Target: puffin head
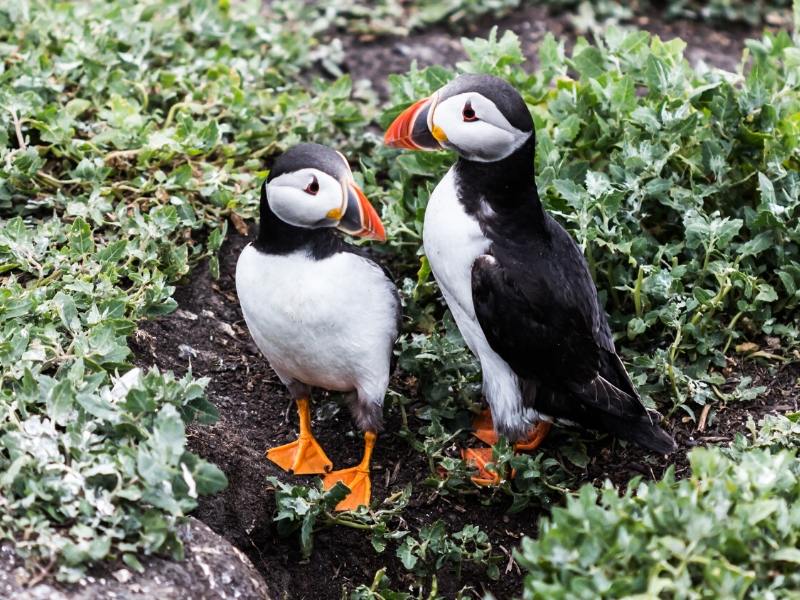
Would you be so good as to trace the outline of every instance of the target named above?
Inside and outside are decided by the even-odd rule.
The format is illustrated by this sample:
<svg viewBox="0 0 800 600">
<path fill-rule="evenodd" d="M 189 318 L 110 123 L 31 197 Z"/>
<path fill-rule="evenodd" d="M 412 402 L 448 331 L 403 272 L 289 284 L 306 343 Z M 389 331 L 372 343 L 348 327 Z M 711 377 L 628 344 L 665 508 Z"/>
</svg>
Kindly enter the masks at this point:
<svg viewBox="0 0 800 600">
<path fill-rule="evenodd" d="M 270 211 L 281 220 L 291 225 L 307 229 L 336 228 L 351 235 L 385 241 L 385 232 L 379 216 L 355 181 L 347 160 L 341 153 L 323 145 L 311 143 L 303 143 L 292 147 L 276 160 L 264 185 L 263 196 Z"/>
<path fill-rule="evenodd" d="M 458 77 L 432 95 L 416 102 L 398 116 L 385 133 L 384 142 L 391 147 L 418 150 L 452 149 L 465 159 L 480 162 L 495 162 L 510 156 L 532 136 L 534 131 L 531 115 L 521 95 L 507 82 L 494 76 L 467 74 Z"/>
</svg>

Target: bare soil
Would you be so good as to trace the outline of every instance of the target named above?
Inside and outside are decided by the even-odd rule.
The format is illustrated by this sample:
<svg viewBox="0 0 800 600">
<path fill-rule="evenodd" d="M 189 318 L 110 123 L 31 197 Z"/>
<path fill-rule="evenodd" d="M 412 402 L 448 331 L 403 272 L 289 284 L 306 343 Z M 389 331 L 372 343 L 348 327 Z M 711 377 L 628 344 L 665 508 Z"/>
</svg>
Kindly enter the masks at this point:
<svg viewBox="0 0 800 600">
<path fill-rule="evenodd" d="M 391 548 L 377 555 L 364 533 L 343 527 L 321 530 L 316 536 L 312 560 L 302 562 L 296 537 L 281 539 L 271 521 L 275 511 L 274 493 L 265 479 L 273 475 L 287 482 L 292 478 L 264 458 L 265 449 L 292 440 L 298 427 L 291 400 L 249 337 L 237 302 L 234 280 L 236 258 L 248 239 L 234 232 L 220 251 L 220 280 L 212 280 L 205 265 L 200 265 L 174 295 L 181 309 L 169 316 L 142 323 L 132 342 L 137 364 L 210 377 L 208 396 L 222 415 L 217 425 L 190 428 L 190 449 L 222 467 L 231 483 L 225 492 L 203 499 L 195 515 L 246 553 L 264 576 L 273 598 L 337 598 L 359 584 L 369 584 L 377 570 L 385 566 L 396 590 L 413 582 Z M 450 597 L 467 584 L 478 598 L 491 591 L 498 599 L 520 594 L 522 576 L 509 554 L 523 535 L 536 535 L 538 513 L 533 509 L 510 515 L 503 504 L 486 506 L 476 498 L 459 498 L 456 505 L 438 496 L 434 501 L 419 484 L 429 473 L 420 455 L 398 436 L 400 416 L 390 409 L 386 415 L 386 430 L 376 445 L 373 463 L 373 498 L 379 501 L 408 482 L 414 482 L 414 496 L 403 516 L 415 526 L 443 519 L 452 532 L 472 522 L 488 533 L 494 548 L 509 555 L 508 569 L 498 583 L 487 580 L 482 573 L 465 570 L 459 578 L 448 572 L 438 573 L 439 594 Z M 656 479 L 673 462 L 679 474 L 686 472 L 686 451 L 699 444 L 724 444 L 745 427 L 746 419 L 772 412 L 797 411 L 799 367 L 790 365 L 778 369 L 751 362 L 730 366 L 731 386 L 745 373 L 754 377 L 753 385 L 766 385 L 770 391 L 752 403 L 723 406 L 709 415 L 703 432 L 693 422 L 676 415 L 665 425 L 673 432 L 681 448 L 669 461 L 607 439 L 598 441 L 589 435 L 588 449 L 591 460 L 581 477 L 587 481 L 610 479 L 621 484 L 638 475 Z M 387 73 L 406 71 L 410 63 L 451 65 L 464 57 L 456 34 L 436 28 L 404 38 L 387 37 L 374 41 L 345 38 L 346 67 L 356 79 L 366 78 L 385 98 Z M 756 32 L 740 26 L 723 33 L 694 22 L 661 22 L 653 15 L 641 18 L 636 24 L 667 39 L 678 36 L 689 42 L 688 57 L 730 69 L 736 68 L 746 36 L 753 37 Z M 345 408 L 321 392 L 313 403 L 315 433 L 336 466 L 347 466 L 359 460 L 363 444 Z M 517 32 L 533 68 L 536 48 L 547 31 L 574 41 L 576 34 L 567 15 L 554 16 L 542 7 L 527 7 L 497 21 L 485 17 L 468 34 L 483 35 L 494 25 Z M 545 444 L 555 449 L 568 433 L 555 429 Z"/>
<path fill-rule="evenodd" d="M 520 39 L 523 53 L 527 60 L 525 67 L 532 71 L 538 63 L 537 49 L 547 33 L 552 33 L 556 38 L 565 40 L 569 49 L 580 34 L 592 39 L 591 32 L 576 30 L 576 12 L 555 12 L 543 6 L 527 5 L 500 19 L 487 15 L 457 34 L 442 25 L 403 37 L 343 37 L 345 52 L 345 68 L 355 80 L 367 79 L 383 99 L 388 96 L 387 74 L 406 72 L 414 60 L 421 67 L 436 65 L 453 65 L 466 58 L 460 42 L 462 36 L 471 37 L 486 36 L 493 27 L 497 27 L 499 37 L 507 30 L 513 31 Z M 704 22 L 681 20 L 664 21 L 656 12 L 635 17 L 631 25 L 659 36 L 664 41 L 679 37 L 687 43 L 686 55 L 692 66 L 700 62 L 734 72 L 740 61 L 746 39 L 760 37 L 760 30 L 740 24 L 728 24 L 724 31 Z"/>
</svg>

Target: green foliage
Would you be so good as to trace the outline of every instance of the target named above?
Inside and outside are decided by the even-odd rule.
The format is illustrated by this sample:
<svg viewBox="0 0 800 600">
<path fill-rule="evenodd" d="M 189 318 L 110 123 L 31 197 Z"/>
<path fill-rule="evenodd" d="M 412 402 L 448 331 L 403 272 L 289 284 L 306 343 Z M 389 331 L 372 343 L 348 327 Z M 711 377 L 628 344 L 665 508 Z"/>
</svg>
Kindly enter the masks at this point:
<svg viewBox="0 0 800 600">
<path fill-rule="evenodd" d="M 217 414 L 202 397 L 207 380 L 193 380 L 188 376 L 176 381 L 172 374 L 161 374 L 155 369 L 134 379 L 128 377 L 110 388 L 103 376 L 81 377 L 82 368 L 73 366 L 61 381 L 26 369 L 12 402 L 4 391 L 0 437 L 3 450 L 3 470 L 0 480 L 0 529 L 5 537 L 15 538 L 17 551 L 23 556 L 62 562 L 58 575 L 72 580 L 81 574 L 80 564 L 101 559 L 112 553 L 136 566 L 135 552 L 151 549 L 182 557 L 182 544 L 175 532 L 177 518 L 196 508 L 198 495 L 214 493 L 225 487 L 226 479 L 218 468 L 186 451 L 185 423 L 191 422 L 189 415 L 202 415 L 205 422 L 215 419 Z"/>
<path fill-rule="evenodd" d="M 376 35 L 406 35 L 411 31 L 441 24 L 458 27 L 471 23 L 485 15 L 501 16 L 522 5 L 524 0 L 417 0 L 410 2 L 399 0 L 324 0 L 315 3 L 320 13 L 331 19 L 332 23 L 341 28 L 357 34 Z"/>
<path fill-rule="evenodd" d="M 776 18 L 781 21 L 787 14 L 792 5 L 792 0 L 713 0 L 709 1 L 691 0 L 673 0 L 667 4 L 667 15 L 671 17 L 685 17 L 707 19 L 718 21 L 742 21 L 754 25 L 759 25 L 765 21 L 774 23 Z"/>
<path fill-rule="evenodd" d="M 320 487 L 310 487 L 286 484 L 271 476 L 268 481 L 276 487 L 276 515 L 274 519 L 280 534 L 285 536 L 299 529 L 301 549 L 304 558 L 309 558 L 313 549 L 313 530 L 321 514 L 330 515 L 336 505 L 348 495 L 348 488 L 340 482 L 329 490 L 325 490 Z"/>
<path fill-rule="evenodd" d="M 347 102 L 351 85 L 345 77 L 331 84 L 294 85 L 301 70 L 314 62 L 315 27 L 307 28 L 301 3 L 273 3 L 271 20 L 257 18 L 260 2 L 238 3 L 235 12 L 220 2 L 115 2 L 52 3 L 39 1 L 7 3 L 0 10 L 0 47 L 6 59 L 0 73 L 0 446 L 0 536 L 15 541 L 18 552 L 64 579 L 77 580 L 86 563 L 119 556 L 136 567 L 136 552 L 182 554 L 176 532 L 177 520 L 195 507 L 198 495 L 212 493 L 227 485 L 222 472 L 185 450 L 185 426 L 194 421 L 213 423 L 217 412 L 203 397 L 204 380 L 180 379 L 153 371 L 116 388 L 113 375 L 130 369 L 127 342 L 139 319 L 166 314 L 175 308 L 172 283 L 184 276 L 199 259 L 218 250 L 225 235 L 225 217 L 235 210 L 251 215 L 264 171 L 260 158 L 304 139 L 346 137 L 343 132 L 364 123 L 357 105 Z"/>
<path fill-rule="evenodd" d="M 747 443 L 742 435 L 733 448 L 697 448 L 690 453 L 691 477 L 678 482 L 671 471 L 658 483 L 633 482 L 622 496 L 609 483 L 602 491 L 588 485 L 541 523 L 539 539 L 524 539 L 517 560 L 526 571 L 524 598 L 670 597 L 675 598 L 795 598 L 800 590 L 800 466 L 796 453 L 800 437 L 800 427 L 785 418 L 772 417 L 762 423 L 753 443 Z"/>
<path fill-rule="evenodd" d="M 287 536 L 299 531 L 300 550 L 305 558 L 310 557 L 313 547 L 314 532 L 322 527 L 343 526 L 369 533 L 372 547 L 378 553 L 382 553 L 391 545 L 396 546 L 396 555 L 406 569 L 424 581 L 430 580 L 435 589 L 435 574 L 445 568 L 452 569 L 458 577 L 464 565 L 471 564 L 486 572 L 488 577 L 495 579 L 499 576 L 497 564 L 501 557 L 492 553 L 492 545 L 486 533 L 476 526 L 468 524 L 459 531 L 450 532 L 444 522 L 439 520 L 419 528 L 411 527 L 401 516 L 411 497 L 411 485 L 390 495 L 375 510 L 362 506 L 356 511 L 338 513 L 333 510 L 337 503 L 347 495 L 347 488 L 339 483 L 327 492 L 319 486 L 294 485 L 282 482 L 275 478 L 269 478 L 269 482 L 276 488 L 276 514 L 274 518 L 280 534 Z"/>
<path fill-rule="evenodd" d="M 415 598 L 418 600 L 433 600 L 437 598 L 437 590 L 433 589 L 427 595 L 420 591 L 418 595 L 414 597 L 411 593 L 398 591 L 391 589 L 391 582 L 386 574 L 386 569 L 382 567 L 375 575 L 372 584 L 369 586 L 363 584 L 352 590 L 349 594 L 343 593 L 342 599 L 349 598 L 349 600 L 411 600 Z"/>
<path fill-rule="evenodd" d="M 598 25 L 607 22 L 630 22 L 637 15 L 661 15 L 667 19 L 693 19 L 724 23 L 744 23 L 754 26 L 765 25 L 785 25 L 791 22 L 791 0 L 672 0 L 665 2 L 654 0 L 637 0 L 630 2 L 610 0 L 417 0 L 410 2 L 400 0 L 326 0 L 314 3 L 317 13 L 314 23 L 330 23 L 342 30 L 365 36 L 386 35 L 400 36 L 436 25 L 446 25 L 453 29 L 465 29 L 486 17 L 502 18 L 525 6 L 547 5 L 557 14 L 564 11 L 578 31 L 585 31 L 587 25 Z"/>
<path fill-rule="evenodd" d="M 663 3 L 656 0 L 635 0 L 631 3 L 614 0 L 545 0 L 545 4 L 560 8 L 573 10 L 578 8 L 583 12 L 586 6 L 600 15 L 621 16 L 628 18 L 634 14 L 659 14 L 668 19 L 683 18 L 706 20 L 719 23 L 732 22 L 741 22 L 756 26 L 768 23 L 772 25 L 791 22 L 791 13 L 792 0 L 669 0 Z"/>
<path fill-rule="evenodd" d="M 412 536 L 405 537 L 397 550 L 397 555 L 405 568 L 420 575 L 432 575 L 447 565 L 453 566 L 457 577 L 461 577 L 462 563 L 471 562 L 485 566 L 486 574 L 491 580 L 500 577 L 497 563 L 500 557 L 492 555 L 492 546 L 486 533 L 474 525 L 466 525 L 461 531 L 449 533 L 444 522 L 438 520 L 419 531 L 419 539 Z"/>
</svg>

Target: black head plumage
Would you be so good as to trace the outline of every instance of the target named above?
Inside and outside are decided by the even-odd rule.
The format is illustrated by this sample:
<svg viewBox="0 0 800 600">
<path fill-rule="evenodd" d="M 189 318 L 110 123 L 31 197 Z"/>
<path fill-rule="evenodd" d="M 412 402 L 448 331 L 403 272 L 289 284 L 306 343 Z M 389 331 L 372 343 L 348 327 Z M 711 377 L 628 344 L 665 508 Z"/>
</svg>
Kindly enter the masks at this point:
<svg viewBox="0 0 800 600">
<path fill-rule="evenodd" d="M 290 148 L 277 158 L 270 172 L 265 184 L 278 176 L 306 168 L 314 168 L 322 171 L 341 181 L 349 175 L 349 167 L 344 157 L 337 151 L 329 147 L 314 143 L 300 143 Z"/>
<path fill-rule="evenodd" d="M 482 74 L 465 74 L 459 76 L 444 87 L 440 92 L 440 101 L 462 93 L 473 92 L 478 93 L 493 102 L 509 122 L 513 126 L 521 131 L 533 131 L 533 121 L 526 104 L 518 91 L 509 83 L 498 77 Z"/>
</svg>

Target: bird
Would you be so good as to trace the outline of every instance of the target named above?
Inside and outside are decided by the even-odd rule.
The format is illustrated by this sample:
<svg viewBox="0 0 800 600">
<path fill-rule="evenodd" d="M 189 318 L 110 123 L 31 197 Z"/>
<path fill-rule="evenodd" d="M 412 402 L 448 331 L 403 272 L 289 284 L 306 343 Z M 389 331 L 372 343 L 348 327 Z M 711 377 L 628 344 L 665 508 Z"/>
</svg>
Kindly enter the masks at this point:
<svg viewBox="0 0 800 600">
<path fill-rule="evenodd" d="M 612 433 L 657 453 L 668 454 L 676 448 L 673 438 L 656 423 L 661 415 L 646 408 L 616 351 L 609 323 L 581 249 L 565 229 L 544 209 L 537 190 L 534 171 L 535 135 L 533 119 L 520 93 L 504 79 L 484 74 L 462 74 L 431 95 L 417 101 L 399 114 L 385 132 L 384 143 L 393 148 L 428 151 L 449 149 L 459 157 L 433 191 L 427 204 L 423 226 L 423 247 L 433 275 L 469 349 L 479 358 L 483 375 L 483 392 L 490 409 L 474 421 L 475 435 L 492 446 L 500 433 L 522 450 L 533 450 L 542 442 L 554 421 L 565 422 Z M 484 469 L 492 455 L 491 448 L 465 449 L 464 458 L 479 468 L 476 483 L 496 483 L 499 476 Z"/>
<path fill-rule="evenodd" d="M 236 268 L 236 288 L 244 319 L 255 343 L 295 402 L 299 418 L 299 436 L 295 441 L 267 450 L 266 457 L 293 474 L 324 474 L 323 485 L 328 490 L 340 481 L 351 491 L 337 506 L 337 510 L 351 510 L 369 504 L 371 489 L 369 471 L 372 452 L 382 423 L 382 406 L 393 366 L 393 348 L 400 330 L 401 312 L 398 290 L 386 271 L 357 247 L 344 241 L 335 230 L 354 236 L 383 241 L 386 233 L 377 213 L 355 181 L 347 160 L 340 152 L 312 142 L 293 146 L 276 159 L 261 189 L 258 237 L 241 251 Z M 356 466 L 331 472 L 333 465 L 311 431 L 310 400 L 313 388 L 344 392 L 355 422 L 364 433 L 364 457 Z"/>
</svg>

